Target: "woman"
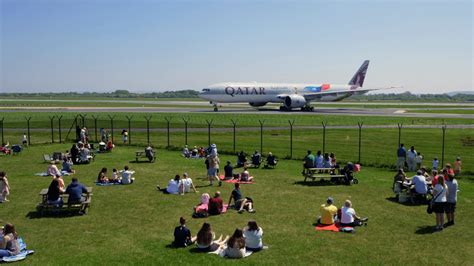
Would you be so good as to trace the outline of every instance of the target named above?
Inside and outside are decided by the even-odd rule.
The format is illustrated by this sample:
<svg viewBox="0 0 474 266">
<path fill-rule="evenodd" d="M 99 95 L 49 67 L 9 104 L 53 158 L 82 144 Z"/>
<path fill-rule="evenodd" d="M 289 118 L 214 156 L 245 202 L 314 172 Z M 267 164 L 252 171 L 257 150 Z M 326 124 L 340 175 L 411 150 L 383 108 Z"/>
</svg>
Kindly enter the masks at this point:
<svg viewBox="0 0 474 266">
<path fill-rule="evenodd" d="M 109 181 L 109 180 L 106 175 L 107 173 L 107 168 L 102 168 L 98 175 L 97 180 L 98 183 L 108 183 Z"/>
<path fill-rule="evenodd" d="M 335 168 L 336 166 L 336 157 L 334 153 L 331 153 L 329 157 L 330 157 L 330 160 L 331 168 Z"/>
<path fill-rule="evenodd" d="M 198 233 L 197 236 L 196 243 L 199 250 L 205 252 L 211 252 L 216 250 L 227 242 L 228 237 L 226 237 L 223 241 L 222 239 L 222 235 L 216 240 L 214 242 L 215 235 L 213 231 L 212 232 L 211 227 L 209 223 L 203 223 L 202 227 Z"/>
<path fill-rule="evenodd" d="M 127 144 L 126 143 L 128 139 L 128 131 L 125 129 L 123 129 L 121 135 L 122 133 L 122 138 L 123 144 Z"/>
<path fill-rule="evenodd" d="M 16 255 L 20 252 L 20 250 L 17 238 L 18 238 L 18 236 L 13 225 L 11 224 L 6 224 L 3 229 L 3 236 L 0 237 L 0 258 Z"/>
<path fill-rule="evenodd" d="M 59 183 L 58 179 L 53 179 L 49 186 L 47 196 L 48 204 L 55 204 L 62 205 L 63 203 L 63 201 L 60 195 L 61 195 L 62 191 L 60 187 L 60 183 Z"/>
<path fill-rule="evenodd" d="M 396 192 L 397 196 L 402 190 L 403 186 L 403 182 L 407 179 L 407 177 L 403 169 L 399 169 L 397 173 L 394 177 L 392 188 L 395 194 Z"/>
<path fill-rule="evenodd" d="M 436 216 L 436 226 L 435 231 L 439 231 L 443 230 L 444 220 L 444 214 L 447 200 L 448 192 L 447 186 L 446 186 L 444 178 L 438 178 L 438 182 L 434 188 L 433 193 L 433 202 L 432 200 L 433 208 L 433 212 L 435 212 Z"/>
<path fill-rule="evenodd" d="M 59 170 L 56 165 L 56 163 L 55 161 L 51 161 L 50 164 L 47 169 L 47 173 L 49 176 L 58 177 L 56 176 L 61 176 L 62 173 Z"/>
<path fill-rule="evenodd" d="M 10 193 L 10 186 L 8 181 L 6 172 L 4 171 L 0 171 L 0 202 L 5 202 L 9 201 L 7 198 L 7 197 Z"/>
<path fill-rule="evenodd" d="M 224 252 L 227 257 L 232 258 L 243 258 L 245 254 L 246 250 L 246 243 L 245 239 L 243 235 L 243 231 L 239 229 L 236 229 L 233 234 L 230 238 L 227 243 L 227 247 Z"/>
<path fill-rule="evenodd" d="M 251 177 L 250 175 L 247 167 L 244 167 L 244 171 L 240 174 L 240 181 L 251 182 L 253 179 L 252 175 Z"/>
<path fill-rule="evenodd" d="M 449 226 L 454 225 L 454 219 L 456 206 L 457 198 L 458 184 L 456 179 L 451 175 L 446 182 L 445 182 L 448 189 L 447 201 L 445 210 L 446 212 L 447 219 L 448 221 L 446 225 Z"/>
<path fill-rule="evenodd" d="M 243 229 L 243 234 L 245 238 L 245 244 L 246 250 L 254 251 L 258 251 L 262 249 L 263 247 L 263 242 L 262 240 L 263 232 L 262 228 L 257 225 L 256 221 L 250 220 L 252 221 L 249 221 L 247 226 Z"/>
<path fill-rule="evenodd" d="M 72 169 L 73 163 L 66 155 L 63 159 L 62 168 L 61 172 L 62 171 L 73 174 L 75 173 L 75 170 Z"/>
<path fill-rule="evenodd" d="M 71 159 L 73 163 L 77 163 L 77 161 L 79 154 L 79 150 L 76 144 L 73 144 L 70 150 L 70 153 Z"/>
<path fill-rule="evenodd" d="M 333 167 L 331 165 L 331 160 L 328 153 L 325 153 L 323 159 L 323 168 L 329 168 Z"/>
<path fill-rule="evenodd" d="M 367 218 L 362 218 L 358 216 L 357 216 L 355 211 L 352 207 L 352 204 L 350 200 L 346 200 L 344 204 L 341 209 L 341 223 L 340 223 L 342 227 L 353 227 L 362 225 L 365 222 L 367 222 Z"/>
</svg>

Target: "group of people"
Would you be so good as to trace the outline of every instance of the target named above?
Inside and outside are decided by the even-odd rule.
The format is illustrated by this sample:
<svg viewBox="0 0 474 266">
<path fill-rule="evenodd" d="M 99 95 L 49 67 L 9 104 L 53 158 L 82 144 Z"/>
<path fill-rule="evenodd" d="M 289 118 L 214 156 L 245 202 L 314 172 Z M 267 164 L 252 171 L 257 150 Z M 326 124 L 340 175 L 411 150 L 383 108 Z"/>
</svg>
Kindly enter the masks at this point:
<svg viewBox="0 0 474 266">
<path fill-rule="evenodd" d="M 176 247 L 186 247 L 196 243 L 197 249 L 202 252 L 211 252 L 221 250 L 228 258 L 243 258 L 248 250 L 255 252 L 264 249 L 263 240 L 263 229 L 259 227 L 256 221 L 250 220 L 243 229 L 236 228 L 232 236 L 226 236 L 224 239 L 222 235 L 216 239 L 216 235 L 213 231 L 209 223 L 204 223 L 196 236 L 192 236 L 191 231 L 186 226 L 186 221 L 182 216 L 179 221 L 181 224 L 174 229 L 174 238 L 173 245 Z"/>
<path fill-rule="evenodd" d="M 188 148 L 188 145 L 185 145 L 182 151 L 182 156 L 184 156 L 186 158 L 194 158 L 192 159 L 201 158 L 206 158 L 206 157 L 208 153 L 204 147 L 202 146 L 199 147 L 195 146 L 191 149 Z"/>
<path fill-rule="evenodd" d="M 407 151 L 403 143 L 401 143 L 397 150 L 397 158 L 396 169 L 406 169 L 410 172 L 414 172 L 421 169 L 423 165 L 423 161 L 424 157 L 421 153 L 416 151 L 414 146 L 411 146 L 409 150 Z M 461 174 L 462 166 L 462 162 L 460 157 L 458 156 L 455 161 L 453 170 L 455 175 L 458 176 Z M 432 163 L 432 170 L 439 170 L 439 163 L 438 157 L 434 157 Z"/>
<path fill-rule="evenodd" d="M 116 168 L 113 168 L 112 173 L 110 177 L 108 175 L 108 169 L 104 167 L 105 168 L 102 168 L 98 174 L 96 183 L 108 184 L 106 183 L 124 184 L 124 185 L 133 183 L 135 179 L 132 175 L 136 172 L 135 171 L 128 169 L 130 168 L 126 165 L 125 165 L 123 170 L 118 171 Z"/>
<path fill-rule="evenodd" d="M 246 182 L 250 182 L 253 181 L 253 176 L 250 175 L 248 168 L 248 166 L 244 166 L 243 171 L 239 174 L 234 174 L 233 169 L 234 171 L 234 168 L 229 160 L 224 167 L 224 180 L 229 180 L 234 179 L 240 181 Z"/>
<path fill-rule="evenodd" d="M 350 200 L 346 200 L 343 205 L 339 210 L 334 204 L 334 200 L 332 197 L 328 197 L 326 203 L 326 204 L 321 205 L 320 210 L 321 215 L 317 219 L 317 224 L 326 225 L 331 225 L 338 222 L 341 227 L 352 227 L 359 226 L 367 222 L 368 218 L 362 218 L 357 215 L 354 209 Z"/>
<path fill-rule="evenodd" d="M 50 184 L 48 188 L 47 197 L 48 204 L 56 205 L 60 207 L 64 204 L 61 194 L 68 194 L 68 204 L 82 203 L 87 199 L 82 195 L 89 192 L 83 184 L 79 183 L 77 178 L 72 178 L 71 182 L 65 190 L 63 182 L 61 188 L 60 178 L 54 178 Z M 85 209 L 81 209 L 78 214 L 85 214 Z M 82 207 L 85 208 L 85 206 Z"/>
<path fill-rule="evenodd" d="M 240 151 L 237 155 L 237 162 L 235 167 L 246 167 L 250 166 L 250 165 L 258 168 L 261 164 L 263 160 L 262 161 L 262 156 L 258 150 L 256 150 L 252 155 L 250 161 L 247 159 L 247 155 L 243 152 L 245 151 Z M 265 166 L 268 167 L 272 167 L 276 166 L 277 162 L 276 157 L 271 153 L 273 152 L 268 152 L 268 154 L 266 158 L 266 162 Z"/>
<path fill-rule="evenodd" d="M 184 193 L 188 193 L 192 190 L 195 194 L 196 193 L 198 192 L 195 187 L 192 180 L 187 173 L 184 173 L 182 179 L 179 174 L 175 175 L 175 178 L 174 178 L 169 181 L 167 186 L 164 192 L 168 194 L 177 194 L 184 195 Z M 158 184 L 156 189 L 161 190 L 161 188 Z"/>
<path fill-rule="evenodd" d="M 85 142 L 80 141 L 76 144 L 73 144 L 71 148 L 67 154 L 66 152 L 66 157 L 70 157 L 73 164 L 89 164 L 93 158 L 93 152 L 91 152 L 92 147 L 89 143 L 85 143 Z"/>
<path fill-rule="evenodd" d="M 317 152 L 315 157 L 314 153 L 313 155 L 311 150 L 308 150 L 306 155 L 304 158 L 304 168 L 337 168 L 336 157 L 334 153 L 325 153 L 323 156 L 321 151 L 319 149 Z"/>
</svg>

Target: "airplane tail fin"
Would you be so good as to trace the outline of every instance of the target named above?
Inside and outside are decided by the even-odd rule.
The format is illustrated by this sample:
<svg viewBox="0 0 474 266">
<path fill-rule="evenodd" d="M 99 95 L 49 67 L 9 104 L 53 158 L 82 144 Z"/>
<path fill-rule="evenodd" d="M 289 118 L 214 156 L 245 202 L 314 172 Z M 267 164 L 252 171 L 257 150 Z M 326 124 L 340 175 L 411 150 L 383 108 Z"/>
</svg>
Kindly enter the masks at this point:
<svg viewBox="0 0 474 266">
<path fill-rule="evenodd" d="M 354 85 L 360 87 L 362 87 L 364 82 L 368 67 L 369 63 L 369 60 L 365 60 L 358 70 L 354 75 L 350 81 L 349 81 L 348 85 Z"/>
</svg>

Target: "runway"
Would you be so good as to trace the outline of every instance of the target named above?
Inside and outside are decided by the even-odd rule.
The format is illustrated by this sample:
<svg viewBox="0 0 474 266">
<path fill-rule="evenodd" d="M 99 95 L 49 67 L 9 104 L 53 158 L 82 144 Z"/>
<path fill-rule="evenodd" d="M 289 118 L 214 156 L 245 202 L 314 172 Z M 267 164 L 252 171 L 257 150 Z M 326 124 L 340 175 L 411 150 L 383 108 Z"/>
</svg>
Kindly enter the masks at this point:
<svg viewBox="0 0 474 266">
<path fill-rule="evenodd" d="M 68 112 L 83 113 L 92 112 L 96 113 L 101 112 L 153 113 L 207 113 L 212 114 L 216 113 L 229 114 L 249 114 L 300 115 L 330 115 L 353 116 L 370 116 L 405 117 L 447 118 L 457 118 L 474 119 L 474 114 L 430 113 L 414 113 L 412 108 L 410 113 L 401 108 L 362 108 L 350 107 L 344 108 L 330 107 L 315 107 L 315 110 L 310 112 L 294 111 L 281 111 L 276 108 L 263 108 L 257 109 L 246 106 L 224 105 L 220 108 L 218 112 L 214 112 L 211 107 L 197 107 L 194 105 L 191 107 L 187 107 L 188 102 L 184 102 L 183 106 L 169 107 L 1 107 L 0 112 L 17 112 L 21 111 L 44 112 Z"/>
</svg>

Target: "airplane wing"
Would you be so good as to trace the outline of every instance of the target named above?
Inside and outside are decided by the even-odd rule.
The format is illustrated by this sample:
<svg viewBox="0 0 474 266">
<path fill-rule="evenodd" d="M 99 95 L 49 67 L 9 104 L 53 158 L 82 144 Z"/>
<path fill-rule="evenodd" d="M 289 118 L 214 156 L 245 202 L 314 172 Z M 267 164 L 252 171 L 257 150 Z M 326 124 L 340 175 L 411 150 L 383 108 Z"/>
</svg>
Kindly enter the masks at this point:
<svg viewBox="0 0 474 266">
<path fill-rule="evenodd" d="M 308 93 L 303 94 L 303 95 L 307 101 L 311 101 L 320 98 L 324 96 L 336 96 L 338 97 L 345 96 L 344 98 L 354 95 L 361 95 L 371 91 L 381 90 L 399 88 L 401 87 L 389 87 L 387 88 L 374 88 L 368 89 L 360 88 L 352 90 L 334 91 L 324 91 L 320 92 Z"/>
</svg>

